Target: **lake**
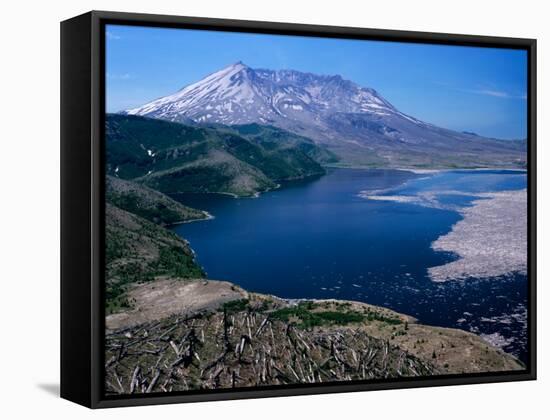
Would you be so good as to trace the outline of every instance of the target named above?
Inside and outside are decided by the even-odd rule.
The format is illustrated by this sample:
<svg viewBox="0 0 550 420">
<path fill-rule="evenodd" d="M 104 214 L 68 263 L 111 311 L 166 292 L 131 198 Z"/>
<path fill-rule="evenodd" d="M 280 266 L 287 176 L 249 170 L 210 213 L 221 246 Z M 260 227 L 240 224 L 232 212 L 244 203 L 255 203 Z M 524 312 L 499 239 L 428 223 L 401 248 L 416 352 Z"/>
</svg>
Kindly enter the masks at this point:
<svg viewBox="0 0 550 420">
<path fill-rule="evenodd" d="M 209 211 L 215 219 L 178 225 L 172 229 L 189 241 L 196 253 L 198 262 L 212 279 L 231 281 L 248 290 L 288 298 L 331 298 L 356 300 L 387 307 L 413 316 L 426 324 L 465 329 L 483 335 L 497 337 L 501 347 L 523 360 L 527 360 L 527 279 L 524 274 L 508 273 L 497 278 L 439 282 L 430 280 L 426 269 L 456 260 L 456 255 L 434 251 L 430 246 L 437 238 L 448 233 L 462 217 L 458 211 L 462 206 L 469 206 L 477 193 L 522 189 L 526 188 L 526 173 L 521 171 L 492 170 L 452 171 L 420 174 L 395 170 L 332 169 L 320 178 L 288 183 L 257 198 L 235 198 L 218 194 L 178 194 L 173 197 L 186 205 Z M 413 203 L 370 200 L 360 195 L 368 194 L 416 196 L 431 192 L 437 199 L 438 206 L 429 206 Z"/>
</svg>

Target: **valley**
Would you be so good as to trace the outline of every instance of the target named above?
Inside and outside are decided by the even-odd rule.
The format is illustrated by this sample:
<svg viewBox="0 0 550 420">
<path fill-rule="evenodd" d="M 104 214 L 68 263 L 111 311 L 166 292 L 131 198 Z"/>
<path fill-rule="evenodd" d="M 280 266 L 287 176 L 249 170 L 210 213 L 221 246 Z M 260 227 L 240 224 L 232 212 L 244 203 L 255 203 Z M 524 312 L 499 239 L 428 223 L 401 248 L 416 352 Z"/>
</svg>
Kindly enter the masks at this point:
<svg viewBox="0 0 550 420">
<path fill-rule="evenodd" d="M 457 236 L 471 225 L 460 221 L 463 216 L 486 224 L 482 202 L 469 207 L 474 198 L 512 197 L 520 217 L 525 187 L 526 141 L 500 140 L 438 127 L 401 112 L 377 92 L 336 75 L 331 76 L 287 70 L 252 69 L 239 61 L 165 97 L 106 117 L 106 354 L 106 390 L 109 395 L 441 375 L 522 370 L 525 351 L 525 273 L 506 268 L 499 282 L 482 281 L 463 269 L 465 282 L 455 281 L 451 268 L 461 266 L 456 251 L 484 265 L 478 256 L 466 255 Z M 501 255 L 495 240 L 486 255 Z M 524 254 L 515 252 L 520 264 Z M 470 236 L 479 242 L 481 233 Z"/>
</svg>

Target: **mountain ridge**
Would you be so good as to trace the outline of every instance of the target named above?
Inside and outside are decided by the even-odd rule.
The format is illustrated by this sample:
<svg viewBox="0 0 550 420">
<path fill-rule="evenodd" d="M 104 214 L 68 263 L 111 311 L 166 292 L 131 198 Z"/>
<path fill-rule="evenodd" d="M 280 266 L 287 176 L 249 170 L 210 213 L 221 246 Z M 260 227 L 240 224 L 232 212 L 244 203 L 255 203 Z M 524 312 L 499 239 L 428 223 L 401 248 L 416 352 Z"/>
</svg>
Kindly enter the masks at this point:
<svg viewBox="0 0 550 420">
<path fill-rule="evenodd" d="M 138 107 L 123 111 L 126 115 L 135 115 L 175 122 L 205 124 L 242 125 L 255 123 L 274 126 L 311 139 L 317 143 L 329 147 L 346 164 L 359 164 L 367 166 L 462 167 L 507 166 L 522 167 L 526 163 L 525 148 L 521 143 L 482 137 L 438 127 L 401 112 L 374 89 L 369 87 L 363 87 L 338 75 L 320 75 L 292 70 L 253 69 L 241 62 L 237 62 L 179 90 L 173 94 L 162 97 Z"/>
</svg>

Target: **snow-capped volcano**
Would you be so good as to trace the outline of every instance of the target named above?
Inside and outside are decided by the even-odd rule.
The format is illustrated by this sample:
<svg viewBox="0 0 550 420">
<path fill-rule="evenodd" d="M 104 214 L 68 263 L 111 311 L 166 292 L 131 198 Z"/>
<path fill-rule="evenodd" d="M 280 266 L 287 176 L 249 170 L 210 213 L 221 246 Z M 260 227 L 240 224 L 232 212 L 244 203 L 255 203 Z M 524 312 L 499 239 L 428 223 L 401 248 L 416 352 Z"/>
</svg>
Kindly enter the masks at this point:
<svg viewBox="0 0 550 420">
<path fill-rule="evenodd" d="M 338 75 L 321 75 L 290 70 L 252 69 L 241 62 L 237 62 L 183 88 L 174 94 L 163 97 L 136 108 L 123 111 L 124 114 L 134 115 L 185 123 L 237 125 L 255 123 L 275 126 L 308 137 L 316 142 L 339 148 L 336 153 L 350 161 L 360 153 L 368 157 L 364 162 L 372 163 L 404 161 L 429 164 L 438 153 L 437 161 L 446 160 L 450 153 L 463 153 L 465 162 L 479 155 L 479 151 L 502 155 L 497 158 L 500 165 L 510 161 L 519 162 L 525 157 L 516 153 L 517 145 L 507 142 L 485 139 L 478 136 L 437 127 L 400 112 L 374 89 L 361 86 Z"/>
<path fill-rule="evenodd" d="M 223 119 L 227 119 L 226 114 L 231 114 L 238 108 L 252 110 L 252 105 L 260 99 L 256 97 L 248 76 L 248 67 L 241 63 L 237 63 L 211 74 L 198 82 L 188 85 L 174 94 L 163 97 L 137 108 L 125 111 L 126 114 L 145 116 L 175 121 L 190 119 L 197 121 L 211 120 L 213 122 L 219 122 Z"/>
<path fill-rule="evenodd" d="M 324 126 L 323 120 L 329 115 L 339 113 L 363 113 L 381 116 L 403 115 L 373 89 L 362 87 L 337 75 L 332 76 L 318 75 L 290 70 L 280 70 L 252 69 L 241 62 L 237 62 L 194 83 L 169 96 L 163 97 L 139 107 L 125 111 L 126 114 L 144 116 L 174 121 L 185 121 L 190 119 L 196 122 L 202 122 L 228 124 L 266 123 L 287 127 L 299 122 L 307 125 Z"/>
</svg>

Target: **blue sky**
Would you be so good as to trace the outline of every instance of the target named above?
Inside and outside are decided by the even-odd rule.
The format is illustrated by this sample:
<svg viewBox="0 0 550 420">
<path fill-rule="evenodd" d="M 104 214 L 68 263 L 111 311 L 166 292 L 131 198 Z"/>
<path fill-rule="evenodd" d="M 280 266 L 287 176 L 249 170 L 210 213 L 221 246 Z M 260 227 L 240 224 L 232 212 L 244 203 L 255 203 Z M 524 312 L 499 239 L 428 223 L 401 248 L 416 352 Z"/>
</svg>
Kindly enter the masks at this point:
<svg viewBox="0 0 550 420">
<path fill-rule="evenodd" d="M 253 68 L 292 69 L 322 74 L 338 74 L 363 86 L 374 88 L 401 111 L 420 119 L 444 127 L 461 131 L 472 131 L 481 135 L 500 138 L 526 138 L 527 112 L 527 52 L 517 50 L 447 46 L 303 37 L 108 25 L 106 31 L 107 95 L 107 112 L 114 112 L 144 104 L 149 101 L 175 92 L 184 86 L 237 61 L 241 61 Z"/>
</svg>

